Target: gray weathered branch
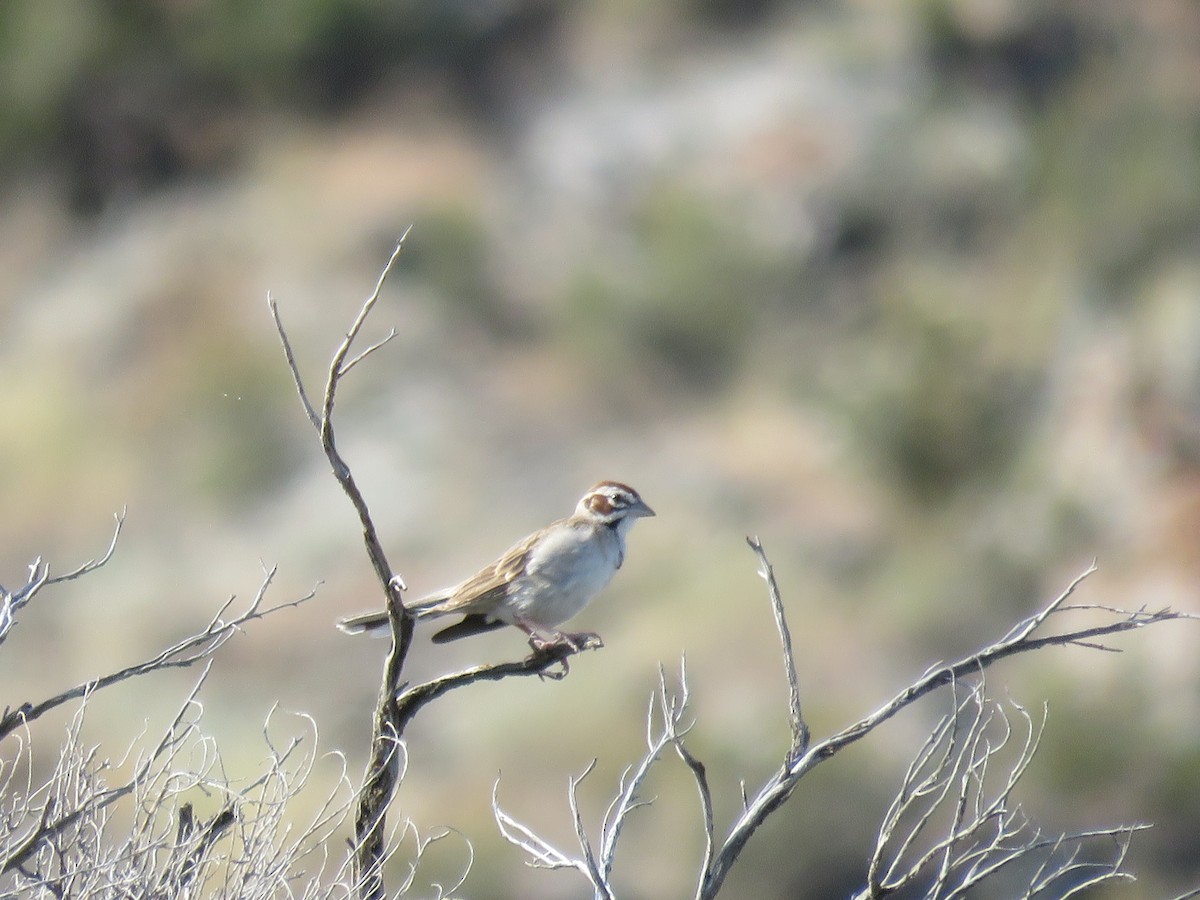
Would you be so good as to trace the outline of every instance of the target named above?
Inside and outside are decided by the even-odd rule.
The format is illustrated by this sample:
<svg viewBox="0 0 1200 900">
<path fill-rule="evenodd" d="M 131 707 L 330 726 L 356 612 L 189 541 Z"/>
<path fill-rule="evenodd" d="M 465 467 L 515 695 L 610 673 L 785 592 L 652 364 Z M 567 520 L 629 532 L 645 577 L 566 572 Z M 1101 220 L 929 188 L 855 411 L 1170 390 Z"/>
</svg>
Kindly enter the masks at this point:
<svg viewBox="0 0 1200 900">
<path fill-rule="evenodd" d="M 283 609 L 296 606 L 312 598 L 314 591 L 297 599 L 264 607 L 265 594 L 275 574 L 275 568 L 267 572 L 254 597 L 246 609 L 230 618 L 224 618 L 236 600 L 236 595 L 224 602 L 204 628 L 176 642 L 152 657 L 108 674 L 88 680 L 47 699 L 22 703 L 14 708 L 7 707 L 0 719 L 0 740 L 4 739 L 18 727 L 35 720 L 51 710 L 64 704 L 132 678 L 167 669 L 188 667 L 209 658 L 248 623 Z"/>
<path fill-rule="evenodd" d="M 535 652 L 522 661 L 476 667 L 413 686 L 403 686 L 402 674 L 413 635 L 414 619 L 403 603 L 404 580 L 392 570 L 381 544 L 366 501 L 348 465 L 337 450 L 332 416 L 339 383 L 354 367 L 395 338 L 395 329 L 353 357 L 349 355 L 403 248 L 411 227 L 399 240 L 376 283 L 334 353 L 327 369 L 324 390 L 319 408 L 310 400 L 275 299 L 268 296 L 268 303 L 296 389 L 308 419 L 318 432 L 323 451 L 335 476 L 359 516 L 367 553 L 384 594 L 393 639 L 384 667 L 374 718 L 371 748 L 355 819 L 353 887 L 362 900 L 381 900 L 385 895 L 382 870 L 387 851 L 386 829 L 387 813 L 401 775 L 402 738 L 409 721 L 428 703 L 450 691 L 473 683 L 525 675 L 562 677 L 568 657 L 593 645 L 578 648 L 556 645 Z M 562 672 L 553 670 L 561 663 Z"/>
<path fill-rule="evenodd" d="M 49 565 L 39 557 L 30 565 L 26 582 L 22 587 L 10 592 L 0 585 L 0 644 L 2 644 L 15 623 L 15 613 L 29 603 L 42 588 L 81 577 L 106 565 L 113 555 L 124 522 L 126 511 L 122 511 L 114 516 L 116 523 L 108 547 L 100 557 L 89 560 L 74 570 L 62 575 L 51 577 Z"/>
<path fill-rule="evenodd" d="M 332 416 L 339 382 L 354 366 L 390 340 L 392 335 L 367 349 L 347 363 L 346 358 L 376 302 L 409 234 L 407 230 L 397 243 L 371 294 L 367 297 L 329 364 L 319 413 L 310 401 L 274 297 L 268 297 L 269 308 L 285 353 L 285 357 L 306 414 L 318 432 L 322 448 L 336 478 L 360 518 L 366 551 L 384 593 L 393 640 L 385 665 L 374 721 L 371 752 L 355 822 L 355 886 L 363 900 L 381 900 L 385 894 L 381 872 L 386 853 L 386 814 L 397 784 L 399 743 L 403 728 L 395 695 L 413 635 L 413 619 L 403 606 L 404 580 L 393 571 L 387 559 L 365 499 L 348 466 L 337 450 Z"/>
<path fill-rule="evenodd" d="M 942 686 L 974 683 L 963 701 L 936 726 L 910 768 L 895 804 L 884 820 L 859 900 L 885 897 L 923 877 L 932 879 L 931 896 L 961 897 L 985 879 L 1017 861 L 1040 861 L 1030 879 L 1029 895 L 1070 878 L 1091 885 L 1127 878 L 1122 869 L 1130 838 L 1140 825 L 1044 837 L 1011 800 L 1036 751 L 1041 730 L 1020 706 L 1012 706 L 1024 726 L 1024 737 L 1016 741 L 1015 757 L 997 787 L 987 777 L 999 754 L 1016 737 L 1005 709 L 983 699 L 981 675 L 992 665 L 1009 657 L 1058 645 L 1111 650 L 1096 639 L 1169 621 L 1199 618 L 1167 609 L 1152 612 L 1066 603 L 1094 566 L 1072 581 L 1063 593 L 992 644 L 953 663 L 933 667 L 881 707 L 853 725 L 814 743 L 802 714 L 799 681 L 784 604 L 769 560 L 759 540 L 748 538 L 764 578 L 782 648 L 787 685 L 790 740 L 779 769 L 750 797 L 742 787 L 742 808 L 722 841 L 715 838 L 713 800 L 705 766 L 685 744 L 686 676 L 673 696 L 662 677 L 647 720 L 647 750 L 637 765 L 627 769 L 603 823 L 600 855 L 595 854 L 579 819 L 575 790 L 582 777 L 571 781 L 568 793 L 581 854 L 563 852 L 500 808 L 494 793 L 493 810 L 503 836 L 525 853 L 532 866 L 577 869 L 590 883 L 597 899 L 614 897 L 610 879 L 619 829 L 631 811 L 650 802 L 639 799 L 636 791 L 669 745 L 691 774 L 700 799 L 704 843 L 695 895 L 700 900 L 716 898 L 730 870 L 758 828 L 789 799 L 800 780 L 815 767 L 866 736 L 896 714 Z M 1101 864 L 1079 862 L 1080 845 L 1100 837 L 1115 842 L 1112 858 Z M 1051 624 L 1079 611 L 1105 614 L 1109 619 L 1098 625 L 1049 631 Z M 661 708 L 662 726 L 655 730 L 655 707 Z M 946 816 L 951 817 L 948 830 L 935 834 Z"/>
<path fill-rule="evenodd" d="M 762 786 L 730 828 L 728 835 L 715 855 L 713 865 L 704 875 L 698 897 L 711 898 L 717 895 L 731 867 L 757 829 L 788 800 L 798 783 L 809 771 L 859 740 L 915 702 L 938 688 L 978 675 L 997 662 L 1019 654 L 1033 652 L 1047 647 L 1076 645 L 1087 649 L 1096 649 L 1095 639 L 1169 621 L 1198 619 L 1196 615 L 1165 609 L 1152 612 L 1141 609 L 1131 611 L 1107 609 L 1085 605 L 1065 607 L 1066 601 L 1095 569 L 1094 564 L 1070 583 L 1061 594 L 1036 613 L 1016 625 L 1001 639 L 951 664 L 932 668 L 881 707 L 858 722 L 829 737 L 811 744 L 803 754 L 795 757 L 789 749 L 780 768 Z M 1105 612 L 1116 619 L 1100 625 L 1040 634 L 1058 616 L 1080 610 Z"/>
</svg>

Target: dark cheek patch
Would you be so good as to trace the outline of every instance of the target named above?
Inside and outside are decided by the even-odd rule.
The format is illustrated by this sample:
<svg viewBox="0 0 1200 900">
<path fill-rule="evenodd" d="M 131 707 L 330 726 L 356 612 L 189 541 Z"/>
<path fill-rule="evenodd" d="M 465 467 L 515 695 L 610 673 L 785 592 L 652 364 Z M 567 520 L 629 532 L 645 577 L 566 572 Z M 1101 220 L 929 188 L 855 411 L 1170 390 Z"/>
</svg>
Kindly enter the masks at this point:
<svg viewBox="0 0 1200 900">
<path fill-rule="evenodd" d="M 589 500 L 588 506 L 590 510 L 602 516 L 606 516 L 612 512 L 613 507 L 609 499 L 600 493 L 592 496 Z"/>
</svg>

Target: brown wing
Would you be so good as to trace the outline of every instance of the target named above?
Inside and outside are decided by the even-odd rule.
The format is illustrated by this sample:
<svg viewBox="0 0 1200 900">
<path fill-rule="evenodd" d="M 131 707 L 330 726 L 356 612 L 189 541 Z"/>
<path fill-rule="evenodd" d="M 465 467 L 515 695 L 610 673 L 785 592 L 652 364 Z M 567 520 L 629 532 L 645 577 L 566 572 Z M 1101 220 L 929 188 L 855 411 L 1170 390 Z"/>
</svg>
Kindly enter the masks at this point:
<svg viewBox="0 0 1200 900">
<path fill-rule="evenodd" d="M 508 586 L 523 571 L 530 552 L 538 536 L 536 532 L 509 549 L 495 562 L 454 588 L 445 600 L 427 607 L 427 614 L 440 615 L 457 613 L 486 614 L 493 612 L 505 599 Z"/>
</svg>

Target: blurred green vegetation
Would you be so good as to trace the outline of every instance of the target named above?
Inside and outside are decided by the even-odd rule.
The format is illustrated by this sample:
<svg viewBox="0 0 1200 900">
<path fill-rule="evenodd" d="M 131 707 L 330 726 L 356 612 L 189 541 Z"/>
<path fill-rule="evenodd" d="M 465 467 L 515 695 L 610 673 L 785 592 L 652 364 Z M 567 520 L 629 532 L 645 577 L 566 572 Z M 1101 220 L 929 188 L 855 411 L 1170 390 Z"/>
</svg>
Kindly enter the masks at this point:
<svg viewBox="0 0 1200 900">
<path fill-rule="evenodd" d="M 502 337 L 512 330 L 503 295 L 490 278 L 488 233 L 473 210 L 446 206 L 433 208 L 415 217 L 420 223 L 422 238 L 404 257 L 404 272 L 428 284 L 442 300 L 441 313 L 461 325 L 475 325 Z"/>
<path fill-rule="evenodd" d="M 755 324 L 764 310 L 776 305 L 781 289 L 781 266 L 766 249 L 753 242 L 743 229 L 730 224 L 720 209 L 676 185 L 664 185 L 647 193 L 633 216 L 621 266 L 601 260 L 577 273 L 564 298 L 565 330 L 569 344 L 600 371 L 618 363 L 651 371 L 665 367 L 680 390 L 707 393 L 727 388 L 745 364 L 753 345 Z"/>
<path fill-rule="evenodd" d="M 912 294 L 893 297 L 878 326 L 877 351 L 887 355 L 874 366 L 865 365 L 859 375 L 857 388 L 866 394 L 858 411 L 863 439 L 891 471 L 890 477 L 924 503 L 946 498 L 965 484 L 1002 480 L 1019 460 L 1019 451 L 1028 438 L 1024 431 L 1035 423 L 1040 375 L 1018 359 L 1004 359 L 989 342 L 996 331 L 992 317 L 971 314 L 968 303 L 951 296 L 949 289 L 915 281 L 900 288 Z"/>
<path fill-rule="evenodd" d="M 87 214 L 101 210 L 113 192 L 150 189 L 181 177 L 225 171 L 238 159 L 253 119 L 268 114 L 337 115 L 388 80 L 445 83 L 464 109 L 486 115 L 497 98 L 497 70 L 509 53 L 528 50 L 555 28 L 559 5 L 542 0 L 502 3 L 353 0 L 289 0 L 264 6 L 232 0 L 198 4 L 143 0 L 86 0 L 82 3 L 32 0 L 16 0 L 0 5 L 0 167 L 55 160 L 69 175 L 74 208 Z"/>
</svg>

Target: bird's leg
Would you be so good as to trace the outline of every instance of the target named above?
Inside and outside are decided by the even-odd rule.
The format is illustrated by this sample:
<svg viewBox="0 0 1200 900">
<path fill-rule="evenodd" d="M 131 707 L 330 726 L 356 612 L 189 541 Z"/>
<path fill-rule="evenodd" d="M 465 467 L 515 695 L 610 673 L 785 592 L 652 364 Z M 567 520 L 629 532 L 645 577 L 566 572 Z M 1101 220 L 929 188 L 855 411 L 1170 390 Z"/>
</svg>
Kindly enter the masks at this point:
<svg viewBox="0 0 1200 900">
<path fill-rule="evenodd" d="M 529 636 L 529 643 L 535 655 L 543 653 L 563 645 L 557 636 L 550 638 L 546 638 L 532 626 L 525 622 L 518 620 L 513 623 Z M 561 670 L 555 671 L 551 670 L 539 672 L 539 678 L 549 678 L 553 680 L 560 680 L 569 674 L 569 665 L 567 660 L 564 656 L 560 661 Z"/>
<path fill-rule="evenodd" d="M 554 637 L 548 638 L 544 636 L 535 628 L 526 622 L 519 619 L 514 622 L 515 626 L 527 634 L 531 647 L 536 651 L 542 651 L 554 645 L 558 640 Z"/>
</svg>

